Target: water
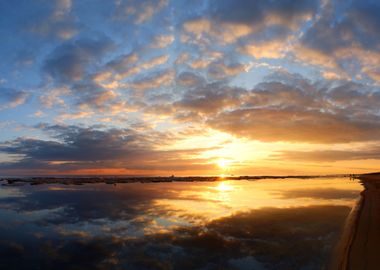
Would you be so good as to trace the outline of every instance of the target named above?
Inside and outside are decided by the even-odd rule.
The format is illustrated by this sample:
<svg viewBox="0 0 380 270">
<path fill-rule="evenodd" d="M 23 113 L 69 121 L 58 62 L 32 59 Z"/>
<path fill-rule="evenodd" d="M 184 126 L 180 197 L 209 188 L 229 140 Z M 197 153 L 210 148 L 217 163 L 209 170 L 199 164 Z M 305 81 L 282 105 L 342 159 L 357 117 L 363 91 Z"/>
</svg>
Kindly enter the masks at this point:
<svg viewBox="0 0 380 270">
<path fill-rule="evenodd" d="M 362 188 L 359 183 L 345 178 L 328 179 L 300 179 L 245 181 L 146 183 L 137 183 L 112 185 L 102 184 L 89 184 L 81 186 L 51 185 L 0 187 L 0 269 L 259 269 L 324 269 L 341 234 L 346 219 Z"/>
</svg>

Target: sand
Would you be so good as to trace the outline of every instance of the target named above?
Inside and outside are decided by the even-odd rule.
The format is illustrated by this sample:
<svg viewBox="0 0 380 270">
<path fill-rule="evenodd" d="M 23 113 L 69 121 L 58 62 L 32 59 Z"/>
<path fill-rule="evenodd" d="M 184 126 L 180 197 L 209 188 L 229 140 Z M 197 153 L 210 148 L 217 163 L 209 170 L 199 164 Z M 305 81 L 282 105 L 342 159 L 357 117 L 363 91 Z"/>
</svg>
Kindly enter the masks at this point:
<svg viewBox="0 0 380 270">
<path fill-rule="evenodd" d="M 358 177 L 362 182 L 365 188 L 361 194 L 361 198 L 354 209 L 350 216 L 337 253 L 337 256 L 330 268 L 331 270 L 335 269 L 340 270 L 380 270 L 380 173 L 378 174 L 371 174 L 361 175 Z"/>
</svg>

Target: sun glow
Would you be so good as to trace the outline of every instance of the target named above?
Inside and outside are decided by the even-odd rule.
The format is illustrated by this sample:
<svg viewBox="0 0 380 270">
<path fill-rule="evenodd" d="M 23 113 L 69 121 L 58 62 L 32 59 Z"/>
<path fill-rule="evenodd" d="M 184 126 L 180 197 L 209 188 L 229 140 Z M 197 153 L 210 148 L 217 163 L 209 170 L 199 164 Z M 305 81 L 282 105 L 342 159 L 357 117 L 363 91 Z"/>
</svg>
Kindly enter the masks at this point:
<svg viewBox="0 0 380 270">
<path fill-rule="evenodd" d="M 234 190 L 233 186 L 225 182 L 221 182 L 221 184 L 220 182 L 216 188 L 218 191 L 223 192 L 230 191 Z"/>
<path fill-rule="evenodd" d="M 220 168 L 225 169 L 229 167 L 232 162 L 231 160 L 225 159 L 220 159 L 216 161 L 216 163 Z"/>
</svg>

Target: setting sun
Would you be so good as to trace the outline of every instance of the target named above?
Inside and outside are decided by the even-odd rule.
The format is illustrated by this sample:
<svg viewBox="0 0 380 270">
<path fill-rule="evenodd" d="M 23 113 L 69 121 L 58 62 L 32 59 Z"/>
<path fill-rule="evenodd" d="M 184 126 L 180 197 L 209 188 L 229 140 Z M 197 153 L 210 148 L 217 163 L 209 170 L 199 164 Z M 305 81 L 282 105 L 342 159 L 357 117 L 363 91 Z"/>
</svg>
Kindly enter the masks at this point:
<svg viewBox="0 0 380 270">
<path fill-rule="evenodd" d="M 232 161 L 227 159 L 220 159 L 216 161 L 216 163 L 218 166 L 219 167 L 222 169 L 226 169 L 231 165 Z"/>
</svg>

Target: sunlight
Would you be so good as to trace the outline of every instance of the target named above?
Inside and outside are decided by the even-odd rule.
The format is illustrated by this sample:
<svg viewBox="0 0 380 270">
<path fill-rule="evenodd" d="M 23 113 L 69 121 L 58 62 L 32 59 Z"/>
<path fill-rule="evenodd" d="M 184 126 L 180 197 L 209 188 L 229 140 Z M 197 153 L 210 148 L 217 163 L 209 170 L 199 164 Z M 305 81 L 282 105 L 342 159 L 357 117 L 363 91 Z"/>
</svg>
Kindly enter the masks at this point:
<svg viewBox="0 0 380 270">
<path fill-rule="evenodd" d="M 219 183 L 217 187 L 215 188 L 219 191 L 223 192 L 230 191 L 234 190 L 233 186 L 232 186 L 229 184 L 225 182 L 220 182 L 222 183 Z"/>
<path fill-rule="evenodd" d="M 225 169 L 229 167 L 232 162 L 231 161 L 231 160 L 224 159 L 220 159 L 216 161 L 216 163 L 221 169 Z"/>
</svg>

